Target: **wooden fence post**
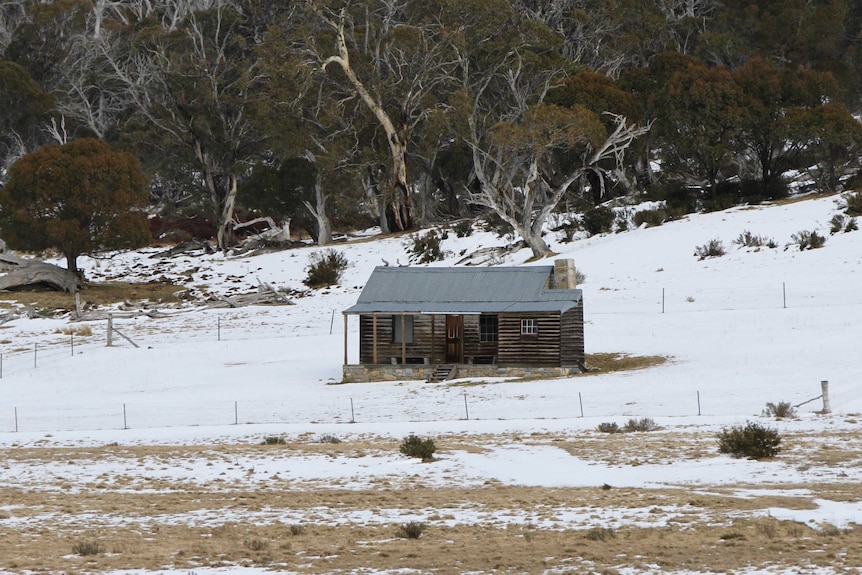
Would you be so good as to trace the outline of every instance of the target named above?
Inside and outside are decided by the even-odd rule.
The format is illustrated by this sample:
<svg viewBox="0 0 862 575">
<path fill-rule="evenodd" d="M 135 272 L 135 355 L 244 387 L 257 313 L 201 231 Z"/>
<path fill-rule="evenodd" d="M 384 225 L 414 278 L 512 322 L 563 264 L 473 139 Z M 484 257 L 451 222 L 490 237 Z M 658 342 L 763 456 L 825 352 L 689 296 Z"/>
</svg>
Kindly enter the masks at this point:
<svg viewBox="0 0 862 575">
<path fill-rule="evenodd" d="M 821 383 L 823 406 L 822 414 L 831 414 L 831 407 L 828 388 L 829 384 L 828 380 L 822 380 Z"/>
</svg>

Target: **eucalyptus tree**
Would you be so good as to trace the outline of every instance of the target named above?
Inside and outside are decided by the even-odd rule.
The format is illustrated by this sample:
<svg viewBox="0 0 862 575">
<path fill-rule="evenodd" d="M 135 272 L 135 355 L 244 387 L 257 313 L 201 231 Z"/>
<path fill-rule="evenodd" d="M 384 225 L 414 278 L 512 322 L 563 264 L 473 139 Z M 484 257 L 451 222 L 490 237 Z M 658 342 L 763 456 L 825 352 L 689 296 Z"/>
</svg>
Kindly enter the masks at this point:
<svg viewBox="0 0 862 575">
<path fill-rule="evenodd" d="M 184 11 L 161 11 L 138 23 L 136 34 L 117 38 L 125 44 L 103 53 L 112 67 L 113 81 L 121 83 L 133 103 L 133 113 L 124 125 L 137 146 L 155 148 L 159 155 L 174 155 L 173 164 L 180 166 L 193 163 L 199 185 L 207 194 L 216 223 L 218 248 L 225 249 L 233 243 L 233 223 L 239 179 L 262 149 L 264 137 L 250 117 L 249 108 L 262 96 L 261 89 L 264 79 L 259 73 L 254 49 L 262 30 L 252 17 L 254 3 L 228 0 L 203 0 L 198 2 L 183 3 Z M 169 8 L 176 3 L 166 2 Z"/>
<path fill-rule="evenodd" d="M 545 102 L 549 90 L 565 78 L 566 72 L 554 48 L 555 37 L 544 27 L 520 21 L 515 13 L 510 15 L 510 24 L 519 33 L 507 37 L 507 50 L 499 60 L 470 60 L 465 52 L 463 61 L 465 84 L 474 99 L 468 121 L 470 129 L 468 140 L 472 152 L 477 188 L 470 196 L 472 202 L 491 208 L 523 238 L 536 257 L 544 257 L 552 252 L 542 237 L 543 225 L 565 194 L 573 188 L 583 190 L 589 173 L 601 175 L 594 180 L 598 186 L 605 186 L 609 160 L 613 169 L 623 161 L 624 152 L 634 139 L 648 131 L 648 127 L 638 127 L 619 114 L 609 112 L 609 130 L 597 114 L 581 104 L 565 107 Z"/>
<path fill-rule="evenodd" d="M 444 106 L 453 81 L 455 58 L 446 35 L 447 31 L 428 6 L 436 3 L 413 0 L 369 0 L 325 3 L 313 0 L 306 0 L 304 6 L 319 24 L 314 35 L 307 37 L 304 47 L 311 63 L 323 73 L 319 76 L 331 98 L 344 103 L 356 102 L 362 105 L 372 121 L 354 131 L 371 136 L 362 139 L 374 154 L 387 158 L 385 163 L 368 158 L 364 185 L 374 201 L 382 231 L 410 229 L 415 221 L 414 199 L 415 187 L 409 172 L 411 149 L 432 112 Z M 354 112 L 351 117 L 361 121 L 362 116 Z"/>
<path fill-rule="evenodd" d="M 693 61 L 689 65 L 673 74 L 656 97 L 658 117 L 656 135 L 660 140 L 662 168 L 670 177 L 690 186 L 695 186 L 709 191 L 714 198 L 719 183 L 738 174 L 735 163 L 739 149 L 739 136 L 743 128 L 744 98 L 742 90 L 734 80 L 731 72 L 724 66 L 709 67 L 702 63 Z"/>
</svg>

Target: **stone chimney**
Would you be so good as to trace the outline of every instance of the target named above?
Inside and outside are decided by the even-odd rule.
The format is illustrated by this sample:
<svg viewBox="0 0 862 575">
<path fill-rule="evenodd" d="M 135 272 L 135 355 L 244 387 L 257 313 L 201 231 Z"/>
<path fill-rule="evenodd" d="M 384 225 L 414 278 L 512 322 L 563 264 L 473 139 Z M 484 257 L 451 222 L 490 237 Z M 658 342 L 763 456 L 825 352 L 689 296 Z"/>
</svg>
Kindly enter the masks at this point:
<svg viewBox="0 0 862 575">
<path fill-rule="evenodd" d="M 553 289 L 573 289 L 577 288 L 576 271 L 573 259 L 558 259 L 554 261 L 554 274 Z"/>
</svg>

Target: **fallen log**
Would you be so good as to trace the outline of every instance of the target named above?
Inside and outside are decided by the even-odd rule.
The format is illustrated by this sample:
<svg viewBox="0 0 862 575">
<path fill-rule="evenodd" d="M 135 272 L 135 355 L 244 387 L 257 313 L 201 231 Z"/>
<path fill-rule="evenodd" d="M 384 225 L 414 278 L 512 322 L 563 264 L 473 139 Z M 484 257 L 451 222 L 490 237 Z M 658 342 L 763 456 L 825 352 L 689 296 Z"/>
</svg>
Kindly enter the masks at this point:
<svg viewBox="0 0 862 575">
<path fill-rule="evenodd" d="M 37 260 L 23 258 L 7 253 L 0 253 L 0 290 L 6 290 L 40 285 L 47 286 L 53 289 L 70 293 L 77 293 L 82 287 L 81 278 L 76 274 L 58 266 Z"/>
</svg>

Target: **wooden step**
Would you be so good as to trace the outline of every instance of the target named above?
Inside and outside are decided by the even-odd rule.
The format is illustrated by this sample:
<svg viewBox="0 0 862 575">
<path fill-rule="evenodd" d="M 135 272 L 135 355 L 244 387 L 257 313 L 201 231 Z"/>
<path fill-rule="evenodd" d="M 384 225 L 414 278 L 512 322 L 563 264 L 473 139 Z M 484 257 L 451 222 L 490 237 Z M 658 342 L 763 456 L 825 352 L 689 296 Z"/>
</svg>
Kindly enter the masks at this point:
<svg viewBox="0 0 862 575">
<path fill-rule="evenodd" d="M 426 382 L 435 383 L 450 379 L 454 376 L 456 369 L 454 365 L 448 364 L 444 364 L 442 365 L 437 365 L 433 371 L 426 380 Z"/>
</svg>

